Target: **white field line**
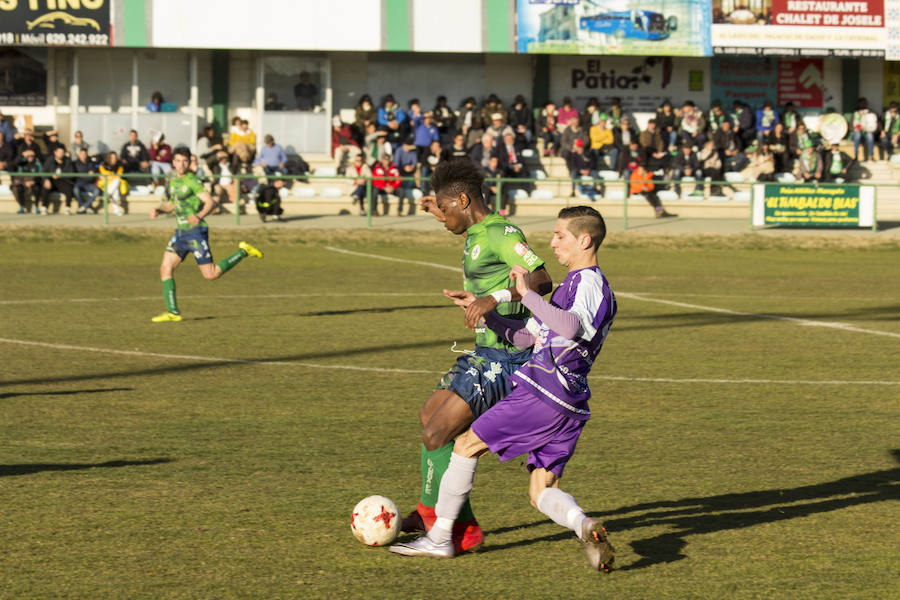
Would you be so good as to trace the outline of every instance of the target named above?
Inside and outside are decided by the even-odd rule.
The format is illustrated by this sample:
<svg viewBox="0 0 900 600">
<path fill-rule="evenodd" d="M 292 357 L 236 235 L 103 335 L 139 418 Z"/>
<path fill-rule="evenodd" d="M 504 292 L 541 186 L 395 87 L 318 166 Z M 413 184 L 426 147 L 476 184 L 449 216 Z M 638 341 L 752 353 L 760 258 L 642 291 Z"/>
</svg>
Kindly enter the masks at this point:
<svg viewBox="0 0 900 600">
<path fill-rule="evenodd" d="M 831 328 L 847 331 L 900 338 L 900 333 L 889 332 L 860 328 L 841 323 L 812 320 L 778 315 L 744 312 L 721 308 L 680 302 L 649 297 L 645 295 L 623 292 L 616 292 L 617 297 L 621 297 L 648 302 L 653 302 L 704 311 L 741 316 L 785 321 L 807 326 L 813 326 Z M 436 267 L 438 268 L 462 272 L 461 268 L 427 262 L 381 256 L 373 254 L 357 252 L 327 246 L 326 249 L 337 252 L 374 259 Z"/>
<path fill-rule="evenodd" d="M 321 364 L 297 361 L 253 360 L 147 352 L 132 350 L 122 350 L 1 338 L 0 343 L 47 348 L 58 350 L 82 352 L 92 352 L 106 354 L 168 359 L 183 361 L 187 360 L 214 363 L 225 363 L 247 365 L 291 366 L 304 368 L 385 373 L 443 375 L 443 371 L 420 370 Z M 654 383 L 711 384 L 739 384 L 820 385 L 855 385 L 900 386 L 900 381 L 872 381 L 828 380 L 824 381 L 804 380 L 750 379 L 676 378 L 657 378 L 592 375 L 591 379 L 626 382 Z"/>
<path fill-rule="evenodd" d="M 156 296 L 85 298 L 57 298 L 22 300 L 0 300 L 0 305 L 25 305 L 37 303 L 81 303 L 123 301 L 138 301 L 159 300 L 160 296 Z M 319 297 L 333 297 L 334 293 L 303 293 L 299 294 L 242 294 L 220 295 L 178 295 L 179 298 L 186 298 L 210 300 L 221 299 L 261 299 Z M 353 296 L 380 297 L 420 297 L 424 294 L 417 292 L 398 293 L 384 292 L 354 292 Z"/>
</svg>

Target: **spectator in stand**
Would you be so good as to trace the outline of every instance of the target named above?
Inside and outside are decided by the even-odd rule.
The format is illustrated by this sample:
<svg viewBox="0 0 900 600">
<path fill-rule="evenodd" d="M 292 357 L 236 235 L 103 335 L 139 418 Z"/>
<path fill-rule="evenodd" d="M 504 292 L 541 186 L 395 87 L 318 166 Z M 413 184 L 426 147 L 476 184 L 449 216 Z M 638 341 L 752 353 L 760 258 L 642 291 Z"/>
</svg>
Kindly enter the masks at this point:
<svg viewBox="0 0 900 600">
<path fill-rule="evenodd" d="M 450 146 L 445 149 L 442 160 L 450 160 L 456 158 L 461 158 L 470 156 L 465 147 L 465 139 L 462 133 L 456 133 Z"/>
<path fill-rule="evenodd" d="M 197 140 L 197 150 L 196 154 L 201 162 L 208 167 L 215 163 L 218 152 L 224 149 L 220 139 L 217 139 L 213 124 L 206 124 Z"/>
<path fill-rule="evenodd" d="M 48 158 L 53 155 L 56 147 L 62 147 L 65 154 L 68 154 L 65 145 L 59 141 L 58 130 L 50 130 L 44 133 L 44 142 Z"/>
<path fill-rule="evenodd" d="M 824 152 L 823 161 L 823 176 L 825 182 L 851 182 L 850 171 L 857 161 L 851 158 L 845 153 L 841 151 L 838 144 L 834 143 L 830 148 Z"/>
<path fill-rule="evenodd" d="M 113 213 L 117 216 L 121 216 L 125 214 L 122 207 L 123 201 L 129 190 L 128 184 L 124 178 L 119 176 L 124 172 L 124 167 L 115 152 L 109 152 L 100 166 L 98 170 L 101 176 L 106 176 L 99 179 L 98 186 L 101 190 L 108 189 L 108 199 L 113 203 Z"/>
<path fill-rule="evenodd" d="M 879 137 L 881 157 L 882 160 L 889 160 L 892 154 L 894 149 L 900 145 L 900 113 L 897 102 L 891 102 L 888 109 L 884 114 L 882 131 L 880 133 Z"/>
<path fill-rule="evenodd" d="M 878 128 L 877 115 L 869 111 L 868 104 L 866 98 L 859 98 L 856 109 L 852 114 L 850 126 L 854 148 L 854 161 L 859 161 L 859 147 L 862 141 L 865 140 L 865 148 L 864 161 L 874 160 L 874 136 Z"/>
<path fill-rule="evenodd" d="M 483 170 L 487 168 L 489 162 L 490 156 L 496 153 L 494 149 L 494 138 L 490 134 L 486 133 L 482 135 L 481 144 L 480 144 L 472 148 L 470 152 L 470 157 L 475 164 L 481 169 Z"/>
<path fill-rule="evenodd" d="M 443 160 L 444 154 L 444 150 L 441 145 L 440 141 L 433 141 L 429 147 L 425 155 L 420 158 L 420 188 L 427 189 L 430 187 L 430 176 L 437 165 Z"/>
<path fill-rule="evenodd" d="M 395 100 L 392 94 L 387 94 L 384 99 L 382 105 L 378 110 L 378 114 L 377 121 L 380 128 L 384 128 L 386 132 L 386 140 L 391 146 L 394 153 L 401 145 L 403 138 L 403 131 L 406 127 L 407 115 Z"/>
<path fill-rule="evenodd" d="M 490 94 L 486 102 L 481 108 L 481 123 L 486 124 L 492 122 L 494 115 L 499 113 L 502 116 L 501 121 L 505 124 L 508 119 L 508 112 L 499 99 L 495 94 Z"/>
<path fill-rule="evenodd" d="M 788 101 L 785 105 L 784 112 L 781 119 L 785 130 L 788 135 L 792 134 L 800 123 L 802 123 L 802 118 L 795 110 L 794 104 Z"/>
<path fill-rule="evenodd" d="M 562 132 L 572 119 L 580 117 L 580 113 L 573 105 L 570 97 L 564 97 L 562 104 L 558 110 L 557 117 L 557 128 L 562 134 Z M 561 142 L 564 153 L 568 153 L 572 149 L 573 145 Z"/>
<path fill-rule="evenodd" d="M 677 121 L 677 117 L 669 100 L 665 100 L 657 110 L 655 118 L 656 126 L 663 137 L 667 148 L 677 145 L 678 133 L 676 127 Z"/>
<path fill-rule="evenodd" d="M 373 177 L 372 184 L 382 204 L 382 214 L 389 215 L 388 195 L 396 195 L 401 185 L 400 176 L 400 172 L 392 162 L 390 157 L 386 155 L 374 166 L 372 173 Z M 377 215 L 377 203 L 373 212 L 373 216 Z"/>
<path fill-rule="evenodd" d="M 481 112 L 477 107 L 474 98 L 470 96 L 465 99 L 461 107 L 458 122 L 465 140 L 466 149 L 470 149 L 478 143 L 484 131 L 484 122 L 481 117 Z"/>
<path fill-rule="evenodd" d="M 282 221 L 283 208 L 281 206 L 281 196 L 285 182 L 280 171 L 274 171 L 275 177 L 269 185 L 259 184 L 255 189 L 255 202 L 258 214 L 262 222 L 266 223 L 269 217 L 276 221 Z"/>
<path fill-rule="evenodd" d="M 456 116 L 447 103 L 447 98 L 442 95 L 437 97 L 435 106 L 432 111 L 433 117 L 433 121 L 438 130 L 441 144 L 443 145 L 448 144 L 456 132 Z"/>
<path fill-rule="evenodd" d="M 262 168 L 263 172 L 267 175 L 274 175 L 277 171 L 283 175 L 287 160 L 287 156 L 284 150 L 280 145 L 275 143 L 274 137 L 270 134 L 264 135 L 264 144 L 260 150 L 258 156 L 255 161 L 256 165 Z M 274 183 L 270 179 L 270 184 Z"/>
<path fill-rule="evenodd" d="M 304 71 L 299 74 L 299 82 L 295 85 L 293 90 L 296 103 L 297 110 L 304 111 L 313 111 L 318 101 L 318 89 L 316 85 L 311 82 L 310 74 Z"/>
<path fill-rule="evenodd" d="M 815 145 L 810 134 L 807 131 L 805 123 L 801 121 L 797 126 L 796 130 L 789 137 L 789 150 L 794 160 L 799 159 L 806 147 Z"/>
<path fill-rule="evenodd" d="M 6 141 L 1 134 L 0 137 L 0 171 L 15 171 L 17 164 L 17 152 L 14 144 Z"/>
<path fill-rule="evenodd" d="M 372 171 L 363 159 L 363 155 L 359 154 L 353 158 L 352 163 L 348 169 L 347 174 L 355 178 L 352 183 L 354 187 L 351 196 L 354 204 L 359 206 L 359 215 L 364 217 L 367 213 L 367 184 L 368 178 L 372 175 Z M 376 216 L 377 210 L 372 215 Z"/>
<path fill-rule="evenodd" d="M 729 119 L 728 117 L 722 108 L 721 103 L 722 102 L 717 99 L 712 102 L 710 110 L 708 112 L 707 125 L 708 137 L 711 138 L 721 127 L 722 123 Z"/>
<path fill-rule="evenodd" d="M 152 175 L 168 175 L 172 170 L 172 149 L 165 141 L 165 137 L 162 132 L 158 132 L 152 139 L 151 146 L 149 150 L 150 160 L 150 170 Z M 154 178 L 154 185 L 159 185 L 159 181 Z"/>
<path fill-rule="evenodd" d="M 766 144 L 763 144 L 759 146 L 753 145 L 745 149 L 745 154 L 749 162 L 740 172 L 745 181 L 772 181 L 775 170 L 774 157 Z"/>
<path fill-rule="evenodd" d="M 643 153 L 640 148 L 637 137 L 633 137 L 627 145 L 620 150 L 618 160 L 616 171 L 623 177 L 627 179 L 630 177 L 634 165 L 644 160 Z M 646 165 L 643 166 L 646 170 Z"/>
<path fill-rule="evenodd" d="M 393 158 L 394 152 L 393 147 L 387 140 L 387 132 L 378 132 L 382 134 L 375 138 L 375 151 L 376 163 L 381 162 L 382 158 L 386 156 L 393 162 Z M 374 168 L 374 163 L 371 167 Z"/>
<path fill-rule="evenodd" d="M 138 138 L 137 131 L 131 130 L 129 133 L 129 140 L 122 146 L 121 153 L 121 165 L 126 173 L 145 173 L 149 172 L 150 166 L 150 156 L 148 150 Z"/>
<path fill-rule="evenodd" d="M 635 157 L 623 157 L 629 150 L 631 144 L 634 143 L 636 149 L 639 148 L 637 131 L 632 128 L 630 120 L 626 118 L 620 120 L 618 126 L 613 130 L 614 142 L 619 157 L 617 166 L 615 167 L 617 171 L 622 172 L 626 166 L 633 162 Z"/>
<path fill-rule="evenodd" d="M 430 111 L 423 114 L 422 122 L 415 128 L 414 139 L 419 158 L 419 162 L 423 162 L 424 158 L 430 151 L 431 144 L 434 142 L 440 143 L 440 134 L 438 128 L 433 122 L 433 115 Z"/>
<path fill-rule="evenodd" d="M 524 164 L 524 160 L 521 156 L 515 144 L 515 134 L 511 130 L 506 132 L 498 146 L 496 154 L 498 158 L 498 164 L 504 178 L 524 178 L 527 174 Z M 507 182 L 504 187 L 507 191 L 518 187 L 522 187 L 520 183 Z"/>
<path fill-rule="evenodd" d="M 796 162 L 795 171 L 795 175 L 802 181 L 806 183 L 822 181 L 823 175 L 823 162 L 820 154 L 813 144 L 809 142 L 801 151 L 801 153 Z"/>
<path fill-rule="evenodd" d="M 598 119 L 597 123 L 592 126 L 589 131 L 590 143 L 590 154 L 596 169 L 615 169 L 618 156 L 618 150 L 616 147 L 613 132 L 607 128 L 605 119 Z"/>
<path fill-rule="evenodd" d="M 733 129 L 731 120 L 725 120 L 713 136 L 714 143 L 726 171 L 738 171 L 742 169 L 746 162 L 746 158 L 742 153 L 743 144 L 740 138 Z"/>
<path fill-rule="evenodd" d="M 284 104 L 279 101 L 277 93 L 271 91 L 266 97 L 264 108 L 265 111 L 284 111 Z"/>
<path fill-rule="evenodd" d="M 89 145 L 83 138 L 83 133 L 79 130 L 74 133 L 70 151 L 73 155 L 77 156 L 80 149 L 83 148 L 89 152 Z"/>
<path fill-rule="evenodd" d="M 595 181 L 584 181 L 584 178 L 589 178 L 593 180 L 598 180 L 599 176 L 593 165 L 591 158 L 585 152 L 585 143 L 583 139 L 579 138 L 574 140 L 571 150 L 567 153 L 566 162 L 570 175 L 573 181 L 573 188 L 572 195 L 575 196 L 575 188 L 577 184 L 580 194 L 589 198 L 591 202 L 595 202 L 598 191 L 595 186 Z"/>
<path fill-rule="evenodd" d="M 39 214 L 39 192 L 41 184 L 41 178 L 32 174 L 42 172 L 42 166 L 37 160 L 37 155 L 33 149 L 26 149 L 17 156 L 15 172 L 19 174 L 11 177 L 13 194 L 19 206 L 18 214 L 28 213 L 33 206 L 35 214 Z"/>
<path fill-rule="evenodd" d="M 582 124 L 588 129 L 596 123 L 602 113 L 600 109 L 599 102 L 596 97 L 591 97 L 587 102 L 581 116 Z"/>
<path fill-rule="evenodd" d="M 160 91 L 155 91 L 152 95 L 150 101 L 145 109 L 152 113 L 161 112 L 162 106 L 164 99 Z"/>
<path fill-rule="evenodd" d="M 579 115 L 573 115 L 568 121 L 566 127 L 561 131 L 560 140 L 560 144 L 562 152 L 562 158 L 567 159 L 568 153 L 571 152 L 575 141 L 580 139 L 583 143 L 583 148 L 587 143 L 589 138 L 585 129 L 581 125 Z"/>
<path fill-rule="evenodd" d="M 704 144 L 697 157 L 701 167 L 703 177 L 718 182 L 723 180 L 723 165 L 720 154 L 713 140 L 709 139 Z M 711 187 L 711 194 L 717 196 L 721 195 L 722 189 L 720 184 L 713 184 Z M 696 189 L 702 193 L 703 185 L 701 182 Z"/>
<path fill-rule="evenodd" d="M 42 214 L 49 214 L 51 210 L 51 194 L 56 193 L 65 196 L 65 215 L 71 215 L 71 203 L 74 199 L 73 189 L 74 183 L 71 177 L 64 177 L 60 174 L 75 172 L 72 162 L 66 155 L 65 147 L 61 145 L 54 146 L 53 152 L 44 163 L 43 172 L 55 174 L 43 178 L 42 185 Z"/>
<path fill-rule="evenodd" d="M 631 171 L 630 180 L 630 195 L 642 195 L 646 200 L 654 209 L 656 218 L 675 217 L 678 215 L 666 211 L 659 199 L 655 190 L 655 186 L 652 182 L 652 174 L 647 170 L 645 165 L 639 161 L 628 165 Z"/>
<path fill-rule="evenodd" d="M 404 138 L 413 134 L 418 126 L 424 122 L 424 114 L 421 108 L 420 102 L 416 97 L 408 101 L 407 120 L 407 125 L 404 131 Z"/>
<path fill-rule="evenodd" d="M 355 109 L 354 127 L 358 131 L 360 135 L 365 135 L 368 130 L 368 126 L 372 124 L 377 126 L 378 112 L 373 103 L 370 94 L 364 94 L 360 99 Z"/>
<path fill-rule="evenodd" d="M 657 128 L 655 119 L 650 119 L 647 125 L 647 129 L 640 133 L 638 138 L 644 160 L 644 164 L 649 171 L 654 172 L 666 169 L 668 165 L 670 155 L 667 150 L 667 145 L 661 132 Z"/>
<path fill-rule="evenodd" d="M 609 127 L 614 129 L 618 127 L 622 120 L 626 119 L 631 123 L 636 123 L 634 117 L 621 106 L 621 98 L 613 97 L 610 101 L 610 107 L 607 113 L 607 123 Z"/>
<path fill-rule="evenodd" d="M 673 160 L 673 165 L 671 177 L 673 181 L 679 182 L 685 177 L 690 177 L 696 180 L 700 174 L 700 162 L 697 153 L 694 152 L 691 145 L 687 144 L 683 144 Z M 681 195 L 681 187 L 679 183 L 675 183 L 674 188 L 676 193 Z"/>
<path fill-rule="evenodd" d="M 544 148 L 543 155 L 546 157 L 552 155 L 558 155 L 558 151 L 560 140 L 560 135 L 557 129 L 557 110 L 555 106 L 552 102 L 548 102 L 542 110 L 539 116 L 537 126 L 538 131 L 537 136 L 544 141 Z"/>
<path fill-rule="evenodd" d="M 486 206 L 492 212 L 499 211 L 501 215 L 505 216 L 504 203 L 502 198 L 498 198 L 498 179 L 503 178 L 503 173 L 499 163 L 499 158 L 496 154 L 489 157 L 487 166 L 482 169 L 484 175 L 483 192 Z"/>
<path fill-rule="evenodd" d="M 780 118 L 778 114 L 774 109 L 771 100 L 765 100 L 762 108 L 756 110 L 755 118 L 756 128 L 756 139 L 758 143 L 762 144 L 768 134 L 774 130 L 775 124 L 779 122 Z"/>
<path fill-rule="evenodd" d="M 230 135 L 228 147 L 232 149 L 232 153 L 236 152 L 238 147 L 244 145 L 250 156 L 251 162 L 256 150 L 256 135 L 254 131 L 249 128 L 249 121 L 245 119 L 241 119 L 237 131 L 232 131 Z"/>
<path fill-rule="evenodd" d="M 96 184 L 96 177 L 80 177 L 75 180 L 73 191 L 73 195 L 78 205 L 77 214 L 84 214 L 92 210 L 93 205 L 100 191 Z M 77 150 L 77 158 L 72 162 L 73 172 L 83 174 L 96 174 L 96 169 L 94 163 L 89 157 L 87 148 L 82 147 Z"/>
<path fill-rule="evenodd" d="M 15 142 L 17 131 L 13 122 L 12 116 L 5 116 L 0 110 L 0 138 L 7 144 L 12 144 Z"/>
<path fill-rule="evenodd" d="M 39 165 L 43 162 L 43 152 L 40 146 L 35 139 L 34 132 L 30 129 L 26 129 L 21 138 L 17 140 L 17 156 L 21 157 L 27 149 L 35 153 L 35 159 Z"/>
<path fill-rule="evenodd" d="M 747 146 L 755 141 L 756 137 L 756 131 L 754 125 L 754 116 L 752 111 L 749 106 L 736 99 L 733 103 L 733 111 L 732 116 L 733 128 L 740 139 L 742 148 Z"/>
<path fill-rule="evenodd" d="M 231 126 L 229 130 L 229 136 L 232 134 L 240 134 L 242 117 L 238 116 L 234 116 L 231 122 Z"/>
<path fill-rule="evenodd" d="M 527 106 L 524 96 L 519 93 L 515 98 L 508 115 L 509 120 L 509 124 L 513 129 L 515 133 L 515 139 L 516 145 L 520 150 L 532 144 L 534 124 L 533 111 Z"/>
<path fill-rule="evenodd" d="M 345 172 L 348 164 L 357 154 L 362 153 L 349 125 L 342 122 L 338 115 L 333 118 L 333 124 L 331 140 L 332 154 L 336 165 L 337 173 L 343 175 Z"/>
<path fill-rule="evenodd" d="M 775 173 L 791 172 L 792 168 L 792 159 L 790 151 L 790 138 L 784 127 L 783 122 L 778 122 L 766 136 L 763 142 L 768 146 L 772 153 L 774 158 Z"/>
<path fill-rule="evenodd" d="M 701 146 L 705 140 L 705 136 L 704 132 L 706 128 L 705 118 L 702 111 L 691 101 L 685 101 L 682 107 L 680 118 L 677 122 L 678 124 L 678 133 L 682 142 L 697 147 Z"/>
<path fill-rule="evenodd" d="M 231 161 L 227 153 L 223 150 L 219 150 L 216 155 L 216 164 L 212 166 L 211 171 L 215 176 L 213 183 L 212 195 L 217 199 L 219 205 L 221 206 L 230 201 L 235 202 L 237 195 L 237 186 L 232 176 L 234 171 Z"/>
<path fill-rule="evenodd" d="M 384 145 L 384 139 L 387 135 L 385 131 L 377 129 L 376 123 L 371 122 L 366 125 L 364 143 L 362 150 L 366 164 L 371 166 L 378 161 L 378 153 L 379 145 L 378 138 L 381 138 L 381 144 Z"/>
<path fill-rule="evenodd" d="M 485 131 L 485 133 L 490 134 L 493 138 L 498 140 L 503 138 L 508 133 L 514 133 L 513 128 L 504 122 L 504 116 L 499 112 L 491 115 L 490 118 L 491 119 L 490 124 Z"/>
<path fill-rule="evenodd" d="M 418 155 L 413 137 L 408 137 L 398 150 L 394 157 L 394 163 L 398 169 L 401 177 L 414 177 L 418 166 Z M 398 198 L 397 212 L 397 216 L 403 216 L 403 200 L 408 199 L 410 215 L 415 211 L 415 199 L 413 195 L 413 190 L 416 186 L 415 179 L 403 179 L 397 189 L 396 194 Z"/>
</svg>

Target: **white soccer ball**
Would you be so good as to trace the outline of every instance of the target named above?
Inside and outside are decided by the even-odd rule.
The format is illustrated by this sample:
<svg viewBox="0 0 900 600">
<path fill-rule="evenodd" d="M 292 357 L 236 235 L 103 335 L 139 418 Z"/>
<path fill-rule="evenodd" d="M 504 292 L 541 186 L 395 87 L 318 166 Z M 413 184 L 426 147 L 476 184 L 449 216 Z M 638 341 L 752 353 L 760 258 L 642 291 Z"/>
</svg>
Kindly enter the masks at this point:
<svg viewBox="0 0 900 600">
<path fill-rule="evenodd" d="M 351 517 L 351 530 L 358 540 L 369 546 L 384 546 L 393 542 L 398 536 L 400 531 L 401 519 L 397 505 L 391 500 L 378 494 L 363 499 L 354 508 Z"/>
</svg>

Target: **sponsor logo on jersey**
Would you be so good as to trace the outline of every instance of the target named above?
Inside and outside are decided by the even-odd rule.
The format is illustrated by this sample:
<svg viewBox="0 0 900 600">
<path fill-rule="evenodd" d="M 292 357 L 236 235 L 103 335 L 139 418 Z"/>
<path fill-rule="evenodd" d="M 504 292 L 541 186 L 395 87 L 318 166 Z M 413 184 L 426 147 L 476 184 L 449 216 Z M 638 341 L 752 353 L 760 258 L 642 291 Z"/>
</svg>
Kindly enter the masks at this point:
<svg viewBox="0 0 900 600">
<path fill-rule="evenodd" d="M 521 233 L 519 229 L 517 227 L 508 225 L 504 227 L 504 236 L 509 235 L 507 234 L 514 233 L 519 234 Z"/>
<path fill-rule="evenodd" d="M 524 262 L 530 266 L 533 266 L 538 259 L 537 255 L 536 255 L 529 249 L 523 257 Z"/>
<path fill-rule="evenodd" d="M 528 246 L 522 242 L 518 242 L 514 247 L 514 252 L 520 256 L 520 257 L 524 257 L 529 250 Z"/>
<path fill-rule="evenodd" d="M 477 259 L 480 254 L 481 249 L 479 244 L 476 244 L 471 250 L 471 255 L 470 255 L 473 260 Z"/>
</svg>

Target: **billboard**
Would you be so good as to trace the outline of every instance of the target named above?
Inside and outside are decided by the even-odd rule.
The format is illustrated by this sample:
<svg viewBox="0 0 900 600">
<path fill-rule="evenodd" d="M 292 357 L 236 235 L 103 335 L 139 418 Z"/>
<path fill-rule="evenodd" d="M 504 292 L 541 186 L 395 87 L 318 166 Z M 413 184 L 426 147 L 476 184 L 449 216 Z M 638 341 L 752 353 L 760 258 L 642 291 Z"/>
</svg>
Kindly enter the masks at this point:
<svg viewBox="0 0 900 600">
<path fill-rule="evenodd" d="M 730 107 L 734 100 L 739 100 L 757 108 L 767 99 L 780 107 L 791 101 L 797 110 L 822 110 L 824 103 L 824 58 L 732 56 L 715 56 L 711 62 L 711 98 L 719 100 Z"/>
<path fill-rule="evenodd" d="M 110 46 L 110 9 L 108 0 L 52 1 L 43 2 L 20 0 L 5 0 L 0 3 L 0 45 L 26 46 Z"/>
<path fill-rule="evenodd" d="M 805 56 L 868 57 L 884 57 L 888 36 L 885 18 L 885 0 L 712 0 L 712 22 L 711 32 L 713 51 L 716 55 Z"/>
<path fill-rule="evenodd" d="M 710 36 L 711 14 L 709 0 L 518 0 L 518 36 L 517 49 L 519 53 L 555 53 L 559 54 L 703 56 L 710 56 L 712 51 Z"/>
<path fill-rule="evenodd" d="M 777 225 L 799 227 L 875 227 L 875 199 L 873 186 L 847 185 L 829 185 L 825 186 L 807 185 L 755 184 L 753 194 L 752 221 L 754 226 Z"/>
</svg>

